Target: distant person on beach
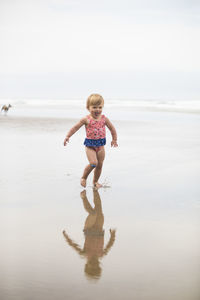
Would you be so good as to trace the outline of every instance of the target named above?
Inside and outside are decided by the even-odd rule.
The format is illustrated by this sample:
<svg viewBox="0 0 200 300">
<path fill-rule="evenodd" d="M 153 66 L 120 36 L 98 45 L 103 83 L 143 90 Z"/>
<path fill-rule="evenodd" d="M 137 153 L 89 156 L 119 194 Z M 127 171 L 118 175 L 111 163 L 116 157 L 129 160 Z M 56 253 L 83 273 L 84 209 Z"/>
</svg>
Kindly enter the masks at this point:
<svg viewBox="0 0 200 300">
<path fill-rule="evenodd" d="M 84 117 L 76 124 L 70 129 L 66 136 L 64 140 L 64 147 L 69 141 L 70 137 L 84 125 L 86 129 L 86 138 L 84 142 L 86 153 L 89 163 L 85 168 L 80 182 L 83 187 L 86 187 L 86 181 L 89 174 L 94 170 L 94 174 L 93 181 L 94 187 L 99 188 L 102 186 L 98 181 L 100 177 L 105 156 L 105 151 L 104 146 L 106 143 L 106 138 L 105 125 L 109 128 L 112 136 L 111 147 L 117 147 L 117 133 L 115 128 L 108 118 L 103 115 L 102 116 L 102 112 L 104 104 L 104 100 L 102 96 L 98 94 L 91 94 L 87 100 L 86 106 L 90 114 Z"/>
</svg>

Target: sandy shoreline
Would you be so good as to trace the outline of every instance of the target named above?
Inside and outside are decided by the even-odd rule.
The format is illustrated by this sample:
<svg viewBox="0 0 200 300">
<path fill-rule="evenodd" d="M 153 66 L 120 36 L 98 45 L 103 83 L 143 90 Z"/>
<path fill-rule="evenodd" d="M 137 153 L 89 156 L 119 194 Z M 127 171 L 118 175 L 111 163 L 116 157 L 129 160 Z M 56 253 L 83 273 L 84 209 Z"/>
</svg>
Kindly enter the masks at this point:
<svg viewBox="0 0 200 300">
<path fill-rule="evenodd" d="M 83 250 L 86 240 L 83 230 L 88 214 L 80 195 L 82 189 L 79 184 L 79 179 L 86 162 L 83 143 L 85 133 L 82 129 L 74 136 L 67 147 L 63 147 L 63 139 L 70 126 L 74 123 L 74 119 L 38 118 L 28 118 L 9 116 L 0 116 L 0 130 L 1 140 L 0 155 L 1 159 L 0 178 L 1 193 L 0 228 L 1 255 L 0 260 L 1 273 L 0 278 L 0 288 L 2 300 L 25 299 L 101 299 L 109 295 L 109 299 L 134 299 L 148 300 L 152 299 L 198 300 L 200 295 L 199 286 L 199 215 L 200 204 L 199 200 L 200 146 L 199 142 L 200 128 L 200 121 L 197 115 L 153 113 L 147 117 L 142 112 L 131 121 L 115 121 L 114 123 L 118 131 L 120 148 L 116 149 L 110 147 L 110 136 L 107 132 L 106 160 L 101 180 L 106 183 L 106 187 L 98 191 L 104 217 L 103 227 L 104 231 L 104 249 L 110 239 L 110 229 L 116 229 L 116 237 L 107 254 L 98 258 L 101 274 L 98 278 L 89 279 L 85 272 L 88 254 L 81 258 L 75 248 L 67 242 L 62 233 L 64 229 L 72 240 Z M 93 178 L 89 178 L 86 192 L 90 205 L 94 207 L 91 184 Z"/>
</svg>

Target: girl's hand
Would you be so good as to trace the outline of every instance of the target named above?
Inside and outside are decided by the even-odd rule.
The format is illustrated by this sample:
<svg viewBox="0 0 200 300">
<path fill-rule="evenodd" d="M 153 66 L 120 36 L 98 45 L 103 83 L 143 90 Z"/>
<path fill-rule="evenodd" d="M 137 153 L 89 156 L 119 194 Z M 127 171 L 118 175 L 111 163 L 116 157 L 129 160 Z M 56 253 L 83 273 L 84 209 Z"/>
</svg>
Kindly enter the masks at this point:
<svg viewBox="0 0 200 300">
<path fill-rule="evenodd" d="M 116 229 L 110 229 L 110 233 L 111 235 L 115 235 L 116 231 Z"/>
<path fill-rule="evenodd" d="M 111 147 L 118 147 L 117 141 L 116 140 L 112 140 L 111 145 Z"/>
<path fill-rule="evenodd" d="M 66 146 L 69 141 L 69 137 L 66 137 L 64 140 L 64 146 Z"/>
</svg>

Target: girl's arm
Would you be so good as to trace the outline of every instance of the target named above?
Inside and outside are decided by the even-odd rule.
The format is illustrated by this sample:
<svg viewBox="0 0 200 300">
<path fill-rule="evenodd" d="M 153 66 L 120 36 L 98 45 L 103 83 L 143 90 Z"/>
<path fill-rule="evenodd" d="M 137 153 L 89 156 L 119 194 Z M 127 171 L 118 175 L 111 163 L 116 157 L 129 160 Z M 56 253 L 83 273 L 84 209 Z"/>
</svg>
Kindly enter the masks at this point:
<svg viewBox="0 0 200 300">
<path fill-rule="evenodd" d="M 71 128 L 67 134 L 67 135 L 64 140 L 64 146 L 66 146 L 66 145 L 69 141 L 70 137 L 84 125 L 87 125 L 87 118 L 85 117 L 83 118 L 76 124 Z"/>
<path fill-rule="evenodd" d="M 66 241 L 69 245 L 70 246 L 76 250 L 76 252 L 82 256 L 83 254 L 84 256 L 84 252 L 77 243 L 74 242 L 68 235 L 64 229 L 63 234 L 64 236 Z"/>
<path fill-rule="evenodd" d="M 108 251 L 110 250 L 113 245 L 115 241 L 115 235 L 116 231 L 115 229 L 113 230 L 110 229 L 110 237 L 109 241 L 106 246 L 103 252 L 103 255 L 107 255 Z"/>
<path fill-rule="evenodd" d="M 111 147 L 113 146 L 114 147 L 118 147 L 117 140 L 117 133 L 115 128 L 108 118 L 106 118 L 106 122 L 105 123 L 107 127 L 108 127 L 110 131 L 112 136 Z"/>
</svg>

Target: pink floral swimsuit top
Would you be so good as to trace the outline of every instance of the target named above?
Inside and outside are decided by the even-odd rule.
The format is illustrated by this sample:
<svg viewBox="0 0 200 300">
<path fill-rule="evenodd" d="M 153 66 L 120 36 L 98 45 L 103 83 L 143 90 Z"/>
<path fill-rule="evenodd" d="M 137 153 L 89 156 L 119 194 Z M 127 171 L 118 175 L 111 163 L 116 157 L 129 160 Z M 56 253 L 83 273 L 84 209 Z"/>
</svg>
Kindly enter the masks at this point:
<svg viewBox="0 0 200 300">
<path fill-rule="evenodd" d="M 102 146 L 106 144 L 106 138 L 105 140 L 106 134 L 105 125 L 106 119 L 104 115 L 102 115 L 100 120 L 95 120 L 90 117 L 91 116 L 87 116 L 88 121 L 89 121 L 87 126 L 86 127 L 86 138 L 84 142 L 84 145 L 90 147 L 98 147 Z"/>
</svg>

